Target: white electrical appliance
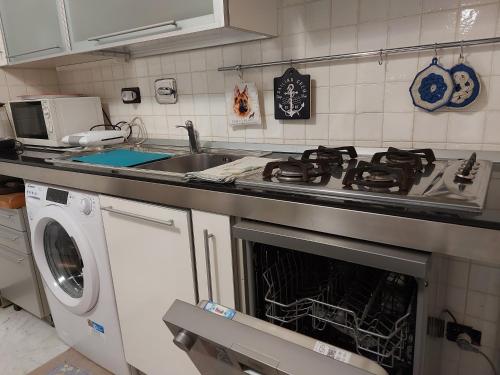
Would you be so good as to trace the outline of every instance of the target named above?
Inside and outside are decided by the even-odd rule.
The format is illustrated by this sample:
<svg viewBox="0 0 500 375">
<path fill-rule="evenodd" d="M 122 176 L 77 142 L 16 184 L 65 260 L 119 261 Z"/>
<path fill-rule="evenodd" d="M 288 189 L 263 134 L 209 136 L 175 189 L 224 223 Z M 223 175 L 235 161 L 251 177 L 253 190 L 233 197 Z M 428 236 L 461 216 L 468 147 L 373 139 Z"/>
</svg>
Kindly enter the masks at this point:
<svg viewBox="0 0 500 375">
<path fill-rule="evenodd" d="M 26 183 L 26 201 L 34 258 L 42 277 L 53 319 L 60 338 L 69 345 L 99 365 L 117 375 L 130 375 L 130 370 L 125 359 L 121 334 L 101 213 L 98 196 L 93 194 L 32 183 Z"/>
<path fill-rule="evenodd" d="M 115 130 L 93 131 L 83 132 L 70 135 L 63 137 L 61 141 L 66 144 L 70 146 L 82 146 L 86 147 L 91 146 L 100 146 L 118 144 L 125 142 L 130 133 L 129 129 L 125 130 Z"/>
<path fill-rule="evenodd" d="M 42 96 L 38 98 L 31 98 L 22 100 L 10 101 L 7 107 L 8 114 L 12 122 L 15 135 L 18 140 L 24 144 L 49 147 L 63 147 L 67 145 L 62 142 L 62 138 L 68 135 L 89 130 L 93 125 L 99 125 L 104 123 L 100 97 L 60 96 L 62 97 L 46 97 Z"/>
</svg>

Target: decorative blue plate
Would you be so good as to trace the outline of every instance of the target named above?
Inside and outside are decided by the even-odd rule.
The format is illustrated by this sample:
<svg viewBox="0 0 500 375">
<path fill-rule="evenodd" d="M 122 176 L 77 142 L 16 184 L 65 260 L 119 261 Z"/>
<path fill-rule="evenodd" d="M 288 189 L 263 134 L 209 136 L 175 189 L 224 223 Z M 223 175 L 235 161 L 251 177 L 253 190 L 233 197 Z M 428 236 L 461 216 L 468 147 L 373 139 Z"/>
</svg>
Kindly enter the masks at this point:
<svg viewBox="0 0 500 375">
<path fill-rule="evenodd" d="M 427 111 L 431 112 L 448 104 L 454 90 L 454 84 L 450 72 L 438 64 L 438 58 L 433 58 L 432 63 L 426 68 L 417 74 L 410 88 L 410 92 L 414 105 Z"/>
<path fill-rule="evenodd" d="M 480 81 L 475 71 L 470 67 L 462 63 L 461 63 L 454 66 L 450 71 L 454 84 L 454 91 L 447 106 L 454 108 L 462 108 L 467 106 L 476 100 L 480 93 L 481 88 Z"/>
</svg>

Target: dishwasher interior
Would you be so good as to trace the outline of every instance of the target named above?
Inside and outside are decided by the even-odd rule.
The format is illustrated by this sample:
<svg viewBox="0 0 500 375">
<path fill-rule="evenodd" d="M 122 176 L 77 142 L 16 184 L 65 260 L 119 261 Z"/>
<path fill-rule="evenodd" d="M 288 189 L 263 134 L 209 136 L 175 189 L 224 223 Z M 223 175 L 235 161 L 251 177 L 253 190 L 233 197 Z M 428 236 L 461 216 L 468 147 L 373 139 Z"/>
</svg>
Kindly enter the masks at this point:
<svg viewBox="0 0 500 375">
<path fill-rule="evenodd" d="M 306 253 L 263 244 L 252 244 L 251 267 L 253 274 L 254 285 L 251 311 L 256 317 L 359 354 L 378 362 L 391 374 L 413 374 L 417 295 L 418 285 L 414 277 Z"/>
</svg>

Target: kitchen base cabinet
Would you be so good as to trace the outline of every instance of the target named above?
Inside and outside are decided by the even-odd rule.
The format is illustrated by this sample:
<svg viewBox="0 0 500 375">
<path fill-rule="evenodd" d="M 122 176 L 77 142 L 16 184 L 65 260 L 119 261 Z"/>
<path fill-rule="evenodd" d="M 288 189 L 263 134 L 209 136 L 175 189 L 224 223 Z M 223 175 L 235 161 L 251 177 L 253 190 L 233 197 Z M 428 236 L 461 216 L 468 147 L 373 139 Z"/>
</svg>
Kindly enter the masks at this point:
<svg viewBox="0 0 500 375">
<path fill-rule="evenodd" d="M 196 265 L 198 284 L 199 297 L 203 300 L 209 300 L 209 289 L 211 288 L 214 302 L 231 308 L 235 308 L 235 292 L 234 283 L 232 246 L 230 217 L 228 216 L 192 210 L 193 231 L 196 259 Z M 207 254 L 209 258 L 209 262 L 207 264 Z M 206 271 L 210 266 L 210 272 Z"/>
<path fill-rule="evenodd" d="M 193 276 L 190 217 L 189 211 L 175 209 L 105 196 L 100 198 L 119 318 L 123 339 L 126 360 L 132 366 L 149 375 L 181 374 L 186 375 L 200 375 L 186 355 L 173 344 L 171 335 L 161 318 L 176 299 L 195 303 L 195 288 Z"/>
</svg>

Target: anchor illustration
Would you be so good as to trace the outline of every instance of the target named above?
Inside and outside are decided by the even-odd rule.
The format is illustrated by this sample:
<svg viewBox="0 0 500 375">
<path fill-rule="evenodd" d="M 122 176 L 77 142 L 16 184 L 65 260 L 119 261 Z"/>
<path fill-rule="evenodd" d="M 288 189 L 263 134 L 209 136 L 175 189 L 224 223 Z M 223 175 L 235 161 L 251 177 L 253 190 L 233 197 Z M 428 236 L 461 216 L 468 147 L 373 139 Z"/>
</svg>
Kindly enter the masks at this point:
<svg viewBox="0 0 500 375">
<path fill-rule="evenodd" d="M 305 102 L 301 103 L 301 106 L 297 109 L 294 108 L 294 106 L 293 102 L 294 98 L 300 92 L 296 91 L 295 92 L 295 88 L 294 84 L 289 84 L 287 88 L 287 91 L 283 94 L 287 96 L 288 96 L 288 100 L 289 110 L 285 109 L 281 103 L 278 105 L 281 110 L 289 117 L 292 117 L 300 113 L 305 106 Z"/>
</svg>

